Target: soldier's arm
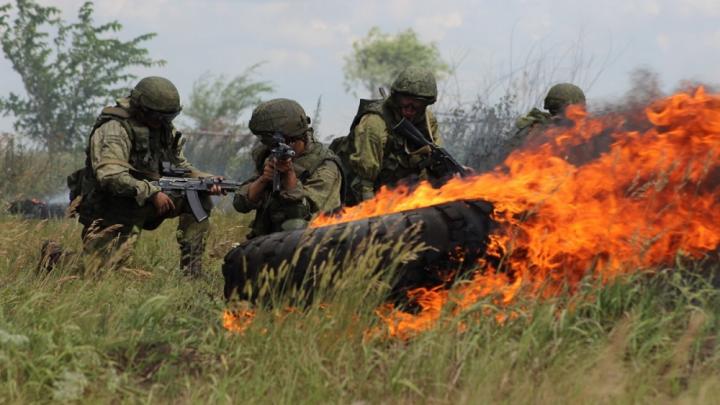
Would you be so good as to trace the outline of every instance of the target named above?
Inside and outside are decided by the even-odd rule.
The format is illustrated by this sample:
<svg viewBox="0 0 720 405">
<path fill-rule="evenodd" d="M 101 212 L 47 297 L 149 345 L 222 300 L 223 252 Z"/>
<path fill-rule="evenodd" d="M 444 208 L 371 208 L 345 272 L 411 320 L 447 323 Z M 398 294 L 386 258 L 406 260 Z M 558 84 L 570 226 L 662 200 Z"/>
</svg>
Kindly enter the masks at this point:
<svg viewBox="0 0 720 405">
<path fill-rule="evenodd" d="M 551 118 L 550 114 L 542 111 L 534 107 L 529 113 L 525 115 L 518 118 L 515 123 L 517 129 L 521 130 L 532 127 L 534 125 L 538 124 L 542 124 L 546 122 Z"/>
<path fill-rule="evenodd" d="M 332 161 L 324 161 L 315 171 L 310 177 L 303 182 L 298 182 L 295 188 L 291 190 L 281 190 L 280 197 L 290 203 L 301 203 L 307 205 L 311 213 L 333 210 L 341 205 L 340 195 L 342 179 L 337 165 Z"/>
<path fill-rule="evenodd" d="M 349 156 L 349 163 L 350 168 L 359 180 L 359 185 L 355 186 L 360 188 L 359 192 L 364 200 L 374 194 L 374 184 L 380 172 L 383 159 L 383 155 L 388 136 L 388 129 L 383 119 L 379 115 L 373 114 L 366 114 L 360 121 L 354 130 L 354 153 Z"/>
<path fill-rule="evenodd" d="M 247 213 L 260 208 L 261 204 L 267 197 L 265 196 L 257 201 L 258 202 L 253 202 L 249 197 L 249 193 L 251 184 L 258 178 L 258 175 L 248 180 L 243 183 L 234 194 L 233 201 L 233 206 L 235 210 L 241 213 Z M 265 191 L 266 195 L 269 191 Z"/>
<path fill-rule="evenodd" d="M 152 184 L 148 181 L 135 179 L 130 173 L 131 166 L 129 162 L 132 145 L 128 134 L 121 124 L 115 121 L 109 121 L 96 129 L 91 138 L 90 147 L 90 155 L 93 171 L 101 187 L 114 195 L 128 197 L 134 197 L 139 206 L 143 206 L 151 196 L 160 191 L 159 187 Z"/>
</svg>

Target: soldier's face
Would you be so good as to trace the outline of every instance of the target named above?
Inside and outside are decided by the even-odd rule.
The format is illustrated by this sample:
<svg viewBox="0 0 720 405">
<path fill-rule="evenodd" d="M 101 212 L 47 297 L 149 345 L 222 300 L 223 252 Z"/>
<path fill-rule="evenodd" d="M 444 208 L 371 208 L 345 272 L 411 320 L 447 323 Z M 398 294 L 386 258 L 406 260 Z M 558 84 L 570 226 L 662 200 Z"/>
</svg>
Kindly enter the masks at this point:
<svg viewBox="0 0 720 405">
<path fill-rule="evenodd" d="M 427 104 L 423 101 L 411 97 L 405 96 L 399 96 L 397 102 L 399 109 L 401 115 L 405 118 L 410 121 L 414 121 L 418 117 L 424 115 Z"/>
<path fill-rule="evenodd" d="M 287 144 L 292 147 L 296 154 L 296 156 L 301 156 L 305 151 L 306 147 L 306 143 L 302 137 L 298 138 L 287 138 L 286 141 Z"/>
<path fill-rule="evenodd" d="M 179 114 L 179 111 L 174 113 L 168 113 L 158 112 L 150 110 L 145 110 L 143 114 L 144 118 L 144 122 L 148 127 L 156 129 L 165 126 L 169 126 L 177 115 Z"/>
<path fill-rule="evenodd" d="M 162 126 L 162 122 L 157 120 L 149 119 L 145 119 L 144 122 L 149 128 L 156 129 L 160 128 Z"/>
</svg>

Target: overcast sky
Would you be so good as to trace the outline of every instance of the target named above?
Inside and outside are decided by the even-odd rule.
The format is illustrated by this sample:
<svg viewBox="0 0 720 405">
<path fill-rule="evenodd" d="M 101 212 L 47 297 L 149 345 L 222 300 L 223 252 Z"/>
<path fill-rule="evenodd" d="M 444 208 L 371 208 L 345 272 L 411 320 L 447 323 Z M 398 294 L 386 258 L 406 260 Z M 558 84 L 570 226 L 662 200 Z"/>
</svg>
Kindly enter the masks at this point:
<svg viewBox="0 0 720 405">
<path fill-rule="evenodd" d="M 176 83 L 185 103 L 195 80 L 206 72 L 233 76 L 256 62 L 265 62 L 256 78 L 274 83 L 276 90 L 273 96 L 297 99 L 311 115 L 319 95 L 323 103 L 321 132 L 323 136 L 345 134 L 356 108 L 355 96 L 345 92 L 342 73 L 343 59 L 350 51 L 353 41 L 365 35 L 372 26 L 379 26 L 383 31 L 393 33 L 412 27 L 424 41 L 435 41 L 445 59 L 458 66 L 454 80 L 444 85 L 447 94 L 458 94 L 465 102 L 520 68 L 530 55 L 546 55 L 548 64 L 558 67 L 552 81 L 569 81 L 572 69 L 581 59 L 590 65 L 576 81 L 587 88 L 589 103 L 622 95 L 628 84 L 628 73 L 638 66 L 649 66 L 659 72 L 664 85 L 671 89 L 681 78 L 720 83 L 720 0 L 513 0 L 497 1 L 463 0 L 263 1 L 241 0 L 95 0 L 97 22 L 117 20 L 124 24 L 123 39 L 154 31 L 159 36 L 146 43 L 152 56 L 166 60 L 167 66 L 135 73 L 166 76 Z M 22 90 L 22 84 L 6 59 L 0 62 L 0 94 Z M 73 19 L 83 0 L 40 0 L 63 9 L 66 19 Z M 12 118 L 1 118 L 0 131 L 11 131 Z"/>
</svg>

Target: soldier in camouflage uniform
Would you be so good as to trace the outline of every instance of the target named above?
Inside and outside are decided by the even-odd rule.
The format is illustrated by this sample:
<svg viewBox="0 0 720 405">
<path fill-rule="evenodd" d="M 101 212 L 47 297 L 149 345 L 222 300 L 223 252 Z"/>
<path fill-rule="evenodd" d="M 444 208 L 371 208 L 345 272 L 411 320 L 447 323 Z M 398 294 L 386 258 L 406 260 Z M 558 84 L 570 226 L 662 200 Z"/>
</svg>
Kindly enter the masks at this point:
<svg viewBox="0 0 720 405">
<path fill-rule="evenodd" d="M 313 214 L 338 208 L 341 204 L 341 191 L 343 183 L 343 177 L 338 158 L 328 149 L 314 139 L 313 130 L 309 125 L 310 121 L 302 107 L 295 101 L 281 98 L 264 102 L 257 106 L 253 112 L 249 124 L 250 131 L 261 139 L 261 143 L 253 149 L 252 155 L 257 171 L 257 175 L 248 180 L 236 191 L 233 203 L 236 210 L 242 213 L 257 211 L 248 238 L 286 230 L 301 229 L 306 227 Z M 296 154 L 292 159 L 278 161 L 271 156 L 272 136 L 279 133 Z M 281 175 L 281 189 L 277 192 L 272 192 L 273 174 L 276 169 Z"/>
<path fill-rule="evenodd" d="M 564 119 L 564 112 L 568 105 L 579 104 L 584 105 L 586 101 L 584 93 L 578 86 L 570 83 L 561 83 L 552 86 L 544 100 L 544 111 L 534 108 L 526 115 L 519 118 L 516 122 L 517 132 L 514 141 L 518 142 L 517 146 L 525 140 L 533 129 L 543 127 L 548 125 L 561 123 Z"/>
<path fill-rule="evenodd" d="M 198 223 L 191 214 L 186 199 L 165 193 L 151 181 L 160 178 L 163 162 L 168 162 L 178 168 L 187 169 L 190 177 L 208 177 L 212 175 L 198 171 L 185 158 L 182 151 L 184 140 L 171 123 L 181 110 L 179 94 L 176 88 L 169 80 L 159 77 L 146 77 L 137 84 L 128 98 L 118 99 L 116 106 L 104 108 L 95 123 L 88 142 L 85 168 L 74 173 L 67 179 L 73 201 L 80 221 L 84 226 L 82 233 L 85 267 L 118 266 L 127 258 L 117 248 L 134 241 L 143 229 L 154 229 L 166 218 L 179 216 L 177 238 L 181 253 L 181 268 L 187 275 L 196 276 L 201 274 L 202 256 L 209 227 L 208 220 Z M 207 193 L 201 201 L 208 212 L 213 206 Z M 220 191 L 215 185 L 209 192 L 217 195 Z"/>
<path fill-rule="evenodd" d="M 578 86 L 568 83 L 559 83 L 550 89 L 544 101 L 544 107 L 547 112 L 534 109 L 527 115 L 518 119 L 516 123 L 518 130 L 513 138 L 509 140 L 507 149 L 509 154 L 512 150 L 523 144 L 531 145 L 547 140 L 541 135 L 549 127 L 560 127 L 572 125 L 572 121 L 568 120 L 565 115 L 565 109 L 570 105 L 579 105 L 584 107 L 586 102 L 584 93 Z M 564 151 L 562 157 L 571 164 L 580 165 L 598 157 L 602 153 L 608 150 L 611 142 L 610 136 L 602 135 L 582 143 L 567 147 Z"/>
<path fill-rule="evenodd" d="M 349 202 L 351 204 L 372 198 L 381 186 L 387 185 L 392 186 L 401 181 L 414 181 L 434 178 L 433 163 L 430 159 L 430 151 L 427 146 L 419 148 L 408 143 L 405 137 L 394 132 L 392 128 L 403 118 L 411 122 L 430 141 L 439 145 L 441 141 L 436 118 L 427 107 L 437 100 L 437 84 L 433 73 L 428 69 L 417 67 L 407 67 L 392 83 L 390 97 L 383 100 L 361 100 L 360 107 L 352 124 L 348 137 L 333 145 L 347 167 L 350 191 Z"/>
</svg>

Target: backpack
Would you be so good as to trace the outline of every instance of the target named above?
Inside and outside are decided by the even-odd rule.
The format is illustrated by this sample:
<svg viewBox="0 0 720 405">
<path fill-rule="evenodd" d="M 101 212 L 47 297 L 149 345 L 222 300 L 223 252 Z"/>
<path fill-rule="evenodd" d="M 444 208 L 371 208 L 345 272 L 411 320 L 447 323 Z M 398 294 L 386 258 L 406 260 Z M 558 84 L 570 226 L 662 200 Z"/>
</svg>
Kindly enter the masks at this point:
<svg viewBox="0 0 720 405">
<path fill-rule="evenodd" d="M 382 107 L 383 99 L 360 99 L 357 112 L 351 124 L 348 135 L 338 137 L 332 140 L 329 148 L 339 159 L 339 165 L 345 177 L 345 197 L 343 202 L 345 206 L 354 206 L 363 200 L 352 189 L 356 176 L 349 166 L 349 156 L 354 153 L 353 141 L 355 128 L 365 114 L 372 113 L 382 115 Z"/>
<path fill-rule="evenodd" d="M 69 200 L 74 209 L 74 213 L 78 213 L 77 209 L 83 201 L 77 198 L 86 196 L 91 193 L 96 186 L 93 176 L 91 165 L 89 159 L 90 138 L 99 127 L 111 120 L 117 120 L 129 134 L 132 134 L 132 128 L 125 120 L 130 117 L 126 110 L 116 106 L 114 107 L 105 107 L 96 120 L 90 132 L 86 149 L 86 159 L 84 167 L 74 171 L 67 177 L 66 181 L 69 191 Z"/>
</svg>

